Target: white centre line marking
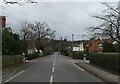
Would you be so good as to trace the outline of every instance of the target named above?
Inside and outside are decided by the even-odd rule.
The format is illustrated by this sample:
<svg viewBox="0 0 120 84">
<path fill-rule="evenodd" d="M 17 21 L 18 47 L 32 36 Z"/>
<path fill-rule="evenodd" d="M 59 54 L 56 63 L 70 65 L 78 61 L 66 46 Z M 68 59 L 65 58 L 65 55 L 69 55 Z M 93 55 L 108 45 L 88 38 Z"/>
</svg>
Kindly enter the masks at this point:
<svg viewBox="0 0 120 84">
<path fill-rule="evenodd" d="M 86 71 L 84 69 L 80 67 L 75 64 L 72 64 L 82 71 Z"/>
<path fill-rule="evenodd" d="M 54 60 L 53 66 L 55 66 L 55 62 Z"/>
<path fill-rule="evenodd" d="M 53 80 L 53 76 L 51 76 L 50 79 L 50 84 L 52 84 Z"/>
<path fill-rule="evenodd" d="M 54 61 L 53 66 L 55 66 L 56 58 L 54 58 Z"/>
<path fill-rule="evenodd" d="M 52 70 L 52 74 L 54 73 L 55 69 L 54 65 L 55 67 L 56 57 L 54 57 L 53 67 Z M 53 74 L 52 76 L 51 74 L 50 80 L 50 84 L 52 84 L 53 80 Z"/>
<path fill-rule="evenodd" d="M 20 72 L 7 80 L 4 82 L 7 82 L 11 80 L 24 72 L 25 71 L 22 71 Z"/>
<path fill-rule="evenodd" d="M 54 61 L 56 61 L 56 58 L 54 58 Z"/>
<path fill-rule="evenodd" d="M 53 66 L 55 66 L 55 63 L 53 63 Z"/>
<path fill-rule="evenodd" d="M 53 67 L 52 72 L 54 72 L 55 68 L 56 67 Z"/>
</svg>

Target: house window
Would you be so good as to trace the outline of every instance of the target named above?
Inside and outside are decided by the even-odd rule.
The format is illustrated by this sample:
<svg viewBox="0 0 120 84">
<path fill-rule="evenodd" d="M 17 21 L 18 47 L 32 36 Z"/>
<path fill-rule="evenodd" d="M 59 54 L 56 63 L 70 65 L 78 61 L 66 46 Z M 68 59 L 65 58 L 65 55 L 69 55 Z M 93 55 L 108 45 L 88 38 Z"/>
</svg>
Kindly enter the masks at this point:
<svg viewBox="0 0 120 84">
<path fill-rule="evenodd" d="M 99 48 L 103 48 L 103 44 L 99 44 L 98 48 L 99 46 Z"/>
</svg>

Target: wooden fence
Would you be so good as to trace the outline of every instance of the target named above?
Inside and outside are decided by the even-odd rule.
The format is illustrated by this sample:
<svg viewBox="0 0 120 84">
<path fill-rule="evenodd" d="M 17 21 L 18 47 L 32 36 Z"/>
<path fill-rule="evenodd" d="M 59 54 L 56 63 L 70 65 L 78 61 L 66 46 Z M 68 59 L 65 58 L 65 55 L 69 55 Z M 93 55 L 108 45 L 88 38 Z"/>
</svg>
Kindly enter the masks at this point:
<svg viewBox="0 0 120 84">
<path fill-rule="evenodd" d="M 5 66 L 14 64 L 18 63 L 23 62 L 23 56 L 21 55 L 3 55 L 2 58 L 2 66 Z"/>
</svg>

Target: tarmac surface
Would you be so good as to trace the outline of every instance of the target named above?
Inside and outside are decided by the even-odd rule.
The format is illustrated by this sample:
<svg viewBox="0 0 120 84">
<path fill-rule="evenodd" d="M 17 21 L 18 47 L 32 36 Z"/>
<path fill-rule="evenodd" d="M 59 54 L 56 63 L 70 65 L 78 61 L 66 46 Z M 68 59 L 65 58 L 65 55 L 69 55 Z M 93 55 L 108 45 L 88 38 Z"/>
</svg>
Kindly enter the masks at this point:
<svg viewBox="0 0 120 84">
<path fill-rule="evenodd" d="M 102 83 L 106 82 L 118 84 L 119 80 L 119 76 L 117 76 L 113 74 L 107 72 L 93 66 L 89 64 L 89 60 L 88 62 L 86 62 L 83 60 L 74 60 L 71 58 L 60 55 L 50 55 L 45 57 L 32 60 L 19 65 L 19 63 L 16 67 L 15 65 L 7 67 L 3 69 L 3 82 L 37 82 L 42 84 L 44 82 L 52 84 L 57 83 L 61 83 L 82 84 L 87 83 L 92 84 L 96 83 L 96 84 L 100 83 L 104 84 Z"/>
</svg>

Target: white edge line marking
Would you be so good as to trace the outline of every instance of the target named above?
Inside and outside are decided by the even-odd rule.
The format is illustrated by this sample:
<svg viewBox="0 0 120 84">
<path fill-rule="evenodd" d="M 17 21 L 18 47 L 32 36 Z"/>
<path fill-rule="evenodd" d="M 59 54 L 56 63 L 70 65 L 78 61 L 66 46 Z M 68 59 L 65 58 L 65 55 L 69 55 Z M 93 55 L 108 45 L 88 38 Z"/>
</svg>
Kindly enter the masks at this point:
<svg viewBox="0 0 120 84">
<path fill-rule="evenodd" d="M 53 82 L 53 76 L 51 76 L 50 79 L 50 84 Z"/>
<path fill-rule="evenodd" d="M 54 72 L 55 68 L 56 67 L 53 67 L 52 72 Z"/>
<path fill-rule="evenodd" d="M 86 71 L 84 69 L 80 67 L 75 64 L 72 64 L 82 71 Z"/>
<path fill-rule="evenodd" d="M 7 80 L 4 82 L 7 82 L 11 80 L 24 72 L 25 71 L 22 71 L 20 72 Z"/>
</svg>

